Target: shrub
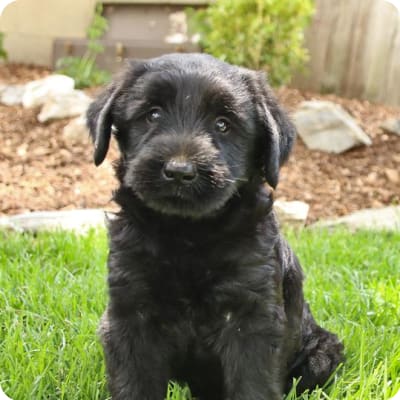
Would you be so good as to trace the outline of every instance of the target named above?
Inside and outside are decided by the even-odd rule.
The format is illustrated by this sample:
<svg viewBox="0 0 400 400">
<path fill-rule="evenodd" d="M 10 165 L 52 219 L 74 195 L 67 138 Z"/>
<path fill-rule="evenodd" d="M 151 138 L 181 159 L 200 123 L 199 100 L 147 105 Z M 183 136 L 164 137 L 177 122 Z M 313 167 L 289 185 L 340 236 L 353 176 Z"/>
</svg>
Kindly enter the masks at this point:
<svg viewBox="0 0 400 400">
<path fill-rule="evenodd" d="M 7 56 L 8 56 L 6 51 L 3 46 L 4 34 L 5 33 L 0 32 L 0 59 L 7 60 Z"/>
<path fill-rule="evenodd" d="M 101 85 L 107 82 L 110 78 L 110 73 L 99 68 L 96 63 L 97 55 L 102 53 L 104 49 L 99 40 L 108 29 L 108 25 L 107 21 L 102 15 L 102 4 L 97 4 L 94 17 L 87 31 L 88 45 L 87 49 L 83 57 L 77 57 L 73 56 L 60 58 L 57 62 L 57 71 L 74 78 L 76 87 L 80 88 Z"/>
<path fill-rule="evenodd" d="M 225 61 L 235 64 L 258 70 L 262 69 L 268 72 L 270 82 L 274 85 L 280 85 L 289 82 L 294 71 L 304 65 L 308 58 L 307 50 L 303 47 L 304 35 L 304 30 L 310 21 L 314 9 L 313 0 L 217 0 L 207 8 L 196 11 L 192 10 L 188 12 L 190 29 L 194 32 L 200 33 L 200 44 L 205 51 Z"/>
</svg>

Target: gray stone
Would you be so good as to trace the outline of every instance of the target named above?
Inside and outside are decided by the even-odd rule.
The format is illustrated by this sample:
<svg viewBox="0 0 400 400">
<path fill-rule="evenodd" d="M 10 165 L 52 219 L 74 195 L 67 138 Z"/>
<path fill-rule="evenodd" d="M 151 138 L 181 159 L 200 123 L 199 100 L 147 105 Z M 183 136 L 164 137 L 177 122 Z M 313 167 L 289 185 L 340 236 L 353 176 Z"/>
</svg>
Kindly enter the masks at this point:
<svg viewBox="0 0 400 400">
<path fill-rule="evenodd" d="M 329 227 L 343 226 L 353 230 L 363 229 L 374 230 L 400 231 L 400 206 L 390 206 L 385 208 L 375 209 L 366 209 L 341 217 L 329 220 L 320 221 L 313 225 L 313 227 Z"/>
<path fill-rule="evenodd" d="M 285 225 L 298 228 L 304 226 L 308 216 L 309 208 L 309 204 L 299 201 L 286 201 L 276 200 L 274 203 L 274 209 L 277 215 L 279 221 L 281 225 Z"/>
<path fill-rule="evenodd" d="M 390 133 L 395 134 L 400 136 L 400 119 L 396 119 L 392 118 L 385 121 L 381 126 L 381 128 Z"/>
<path fill-rule="evenodd" d="M 54 211 L 40 211 L 28 213 L 7 217 L 0 218 L 0 229 L 9 229 L 22 232 L 27 231 L 66 230 L 71 231 L 84 232 L 91 228 L 104 226 L 107 218 L 112 218 L 113 214 L 99 209 L 82 209 L 78 210 Z"/>
<path fill-rule="evenodd" d="M 4 85 L 0 87 L 0 103 L 5 105 L 10 106 L 18 105 L 22 103 L 22 99 L 25 92 L 25 85 Z"/>
<path fill-rule="evenodd" d="M 371 140 L 365 132 L 360 128 L 356 122 L 341 106 L 331 102 L 325 101 L 309 101 L 303 103 L 298 111 L 294 113 L 293 120 L 300 136 L 308 148 L 333 153 L 341 153 L 353 147 L 361 145 L 371 145 Z"/>
<path fill-rule="evenodd" d="M 32 81 L 26 84 L 25 92 L 22 99 L 22 103 L 25 108 L 35 107 L 43 105 L 47 101 L 50 96 L 56 96 L 60 94 L 64 94 L 73 91 L 75 83 L 73 78 L 63 75 L 54 74 L 42 79 Z"/>
<path fill-rule="evenodd" d="M 64 118 L 75 117 L 84 114 L 92 100 L 90 97 L 80 90 L 73 90 L 66 93 L 49 95 L 48 99 L 45 102 L 38 116 L 38 121 L 43 123 L 51 120 Z"/>
<path fill-rule="evenodd" d="M 82 115 L 72 120 L 64 127 L 63 132 L 63 137 L 66 142 L 71 143 L 85 143 L 89 142 L 89 133 L 88 129 L 86 125 L 86 119 L 85 115 Z"/>
</svg>

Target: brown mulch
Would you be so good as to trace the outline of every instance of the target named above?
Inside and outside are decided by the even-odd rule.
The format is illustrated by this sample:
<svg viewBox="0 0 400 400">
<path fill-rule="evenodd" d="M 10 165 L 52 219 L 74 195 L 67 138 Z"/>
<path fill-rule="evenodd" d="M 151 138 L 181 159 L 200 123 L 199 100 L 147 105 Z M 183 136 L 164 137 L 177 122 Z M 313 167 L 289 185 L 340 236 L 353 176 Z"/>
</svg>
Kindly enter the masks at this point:
<svg viewBox="0 0 400 400">
<path fill-rule="evenodd" d="M 301 101 L 313 99 L 331 100 L 341 104 L 358 122 L 372 140 L 372 146 L 356 148 L 341 155 L 333 155 L 307 149 L 299 138 L 289 161 L 282 171 L 281 180 L 275 197 L 287 200 L 301 200 L 311 204 L 309 221 L 346 214 L 362 208 L 377 207 L 400 203 L 400 137 L 383 132 L 379 126 L 386 119 L 392 117 L 400 118 L 400 108 L 382 106 L 363 101 L 342 98 L 332 95 L 319 95 L 286 88 L 278 89 L 278 97 L 289 110 L 293 110 Z M 45 124 L 39 123 L 36 118 L 38 110 L 26 110 L 19 106 L 9 107 L 0 105 L 0 214 L 14 214 L 28 211 L 96 207 L 114 208 L 110 200 L 112 189 L 116 186 L 110 162 L 118 156 L 114 146 L 103 165 L 97 168 L 92 164 L 92 149 L 88 139 L 74 145 L 63 139 L 62 130 L 69 120 L 63 120 Z M 49 69 L 17 65 L 0 66 L 0 83 L 20 83 L 45 76 L 49 73 Z"/>
<path fill-rule="evenodd" d="M 29 81 L 42 78 L 51 73 L 50 69 L 45 67 L 32 66 L 20 64 L 0 64 L 0 83 L 11 84 L 21 84 L 29 82 Z"/>
<path fill-rule="evenodd" d="M 365 208 L 377 208 L 400 203 L 400 136 L 384 132 L 380 127 L 381 123 L 390 118 L 400 118 L 400 108 L 384 106 L 354 99 L 346 99 L 333 95 L 320 95 L 312 93 L 303 93 L 293 89 L 281 89 L 277 94 L 290 111 L 302 101 L 315 99 L 333 101 L 340 104 L 353 116 L 361 127 L 372 139 L 372 145 L 355 148 L 340 155 L 328 154 L 323 152 L 308 150 L 299 137 L 294 151 L 287 165 L 283 167 L 281 182 L 277 191 L 277 196 L 287 200 L 297 199 L 302 200 L 310 204 L 310 222 L 323 218 L 345 215 L 351 212 Z"/>
</svg>

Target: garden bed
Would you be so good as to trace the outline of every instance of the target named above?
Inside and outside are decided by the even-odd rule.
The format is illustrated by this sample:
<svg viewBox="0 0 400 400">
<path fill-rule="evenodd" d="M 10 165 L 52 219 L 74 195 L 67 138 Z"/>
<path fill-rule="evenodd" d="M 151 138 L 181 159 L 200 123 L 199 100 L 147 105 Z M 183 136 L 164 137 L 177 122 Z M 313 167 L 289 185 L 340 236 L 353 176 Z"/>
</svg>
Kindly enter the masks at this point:
<svg viewBox="0 0 400 400">
<path fill-rule="evenodd" d="M 70 120 L 62 120 L 45 124 L 39 123 L 36 118 L 38 110 L 0 105 L 0 214 L 14 214 L 29 211 L 98 207 L 113 208 L 111 193 L 116 184 L 112 170 L 112 161 L 118 156 L 114 145 L 104 164 L 97 169 L 92 163 L 92 147 L 88 139 L 73 144 L 62 137 L 62 129 Z M 274 197 L 286 200 L 301 200 L 311 204 L 309 221 L 346 214 L 363 208 L 378 207 L 400 203 L 400 137 L 383 132 L 379 127 L 382 122 L 391 117 L 399 117 L 400 109 L 372 104 L 366 101 L 344 99 L 333 95 L 321 95 L 301 92 L 295 89 L 281 88 L 276 92 L 284 105 L 292 111 L 304 100 L 321 99 L 334 101 L 342 105 L 359 123 L 372 140 L 372 146 L 356 148 L 341 155 L 333 155 L 307 149 L 299 138 L 289 163 L 282 170 L 281 181 Z M 0 83 L 20 83 L 39 78 L 49 73 L 47 69 L 13 65 L 4 66 L 0 67 Z"/>
</svg>

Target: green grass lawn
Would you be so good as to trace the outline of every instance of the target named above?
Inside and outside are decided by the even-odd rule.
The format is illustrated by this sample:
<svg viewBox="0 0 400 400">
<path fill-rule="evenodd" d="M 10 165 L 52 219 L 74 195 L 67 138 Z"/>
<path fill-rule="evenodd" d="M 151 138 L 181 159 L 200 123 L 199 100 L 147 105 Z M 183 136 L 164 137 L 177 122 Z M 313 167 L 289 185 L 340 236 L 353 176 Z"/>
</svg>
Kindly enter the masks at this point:
<svg viewBox="0 0 400 400">
<path fill-rule="evenodd" d="M 84 400 L 107 399 L 102 352 L 96 336 L 97 323 L 106 303 L 106 238 L 104 232 L 91 232 L 85 236 L 75 236 L 71 234 L 41 234 L 37 235 L 0 233 L 0 386 L 14 400 L 38 400 L 47 399 Z M 324 399 L 373 400 L 388 399 L 400 389 L 400 234 L 360 232 L 355 235 L 342 230 L 333 232 L 305 230 L 299 233 L 288 233 L 288 239 L 299 256 L 307 276 L 305 291 L 317 320 L 324 326 L 338 333 L 345 343 L 347 362 L 331 387 L 325 392 L 319 390 L 303 395 L 301 399 Z M 170 387 L 169 399 L 185 398 L 178 388 Z"/>
</svg>

